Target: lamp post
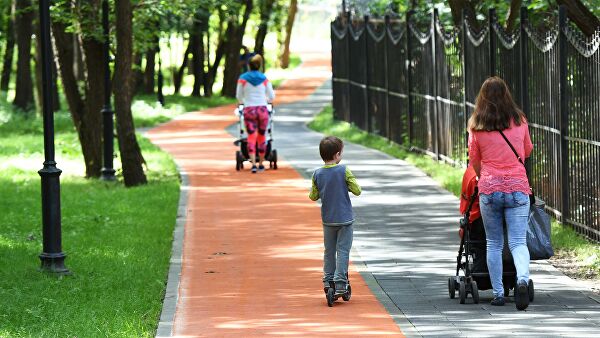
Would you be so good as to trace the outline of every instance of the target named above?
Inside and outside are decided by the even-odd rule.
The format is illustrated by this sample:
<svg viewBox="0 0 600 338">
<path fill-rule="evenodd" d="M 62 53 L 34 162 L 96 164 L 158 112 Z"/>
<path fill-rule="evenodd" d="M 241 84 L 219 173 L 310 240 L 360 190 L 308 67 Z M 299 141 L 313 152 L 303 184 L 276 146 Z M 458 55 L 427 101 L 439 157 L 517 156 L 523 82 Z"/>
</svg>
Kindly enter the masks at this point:
<svg viewBox="0 0 600 338">
<path fill-rule="evenodd" d="M 103 0 L 102 7 L 102 14 L 103 34 L 104 42 L 103 46 L 104 62 L 104 104 L 101 111 L 103 118 L 103 167 L 101 170 L 101 179 L 107 181 L 115 181 L 115 171 L 113 167 L 114 140 L 113 131 L 113 117 L 114 113 L 111 104 L 111 95 L 110 62 L 109 48 L 110 44 L 109 33 L 109 7 L 108 0 Z"/>
<path fill-rule="evenodd" d="M 42 271 L 60 274 L 68 274 L 69 270 L 65 267 L 64 262 L 66 255 L 62 252 L 61 235 L 60 177 L 62 171 L 56 167 L 55 157 L 53 107 L 53 99 L 51 91 L 52 85 L 52 75 L 51 60 L 49 0 L 39 0 L 39 8 L 42 68 L 42 87 L 44 142 L 44 149 L 45 159 L 42 170 L 37 171 L 41 177 L 42 207 L 43 237 L 43 250 L 40 255 Z"/>
</svg>

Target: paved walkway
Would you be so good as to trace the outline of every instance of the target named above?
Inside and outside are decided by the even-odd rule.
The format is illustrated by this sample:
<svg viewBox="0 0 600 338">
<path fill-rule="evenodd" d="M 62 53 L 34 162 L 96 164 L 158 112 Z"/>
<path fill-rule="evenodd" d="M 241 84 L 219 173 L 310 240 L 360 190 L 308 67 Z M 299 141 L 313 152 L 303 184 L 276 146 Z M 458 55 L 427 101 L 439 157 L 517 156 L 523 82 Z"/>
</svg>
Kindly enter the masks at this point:
<svg viewBox="0 0 600 338">
<path fill-rule="evenodd" d="M 586 286 L 565 276 L 545 261 L 531 263 L 531 277 L 535 283 L 535 300 L 525 312 L 516 312 L 512 296 L 505 307 L 493 307 L 489 305 L 492 295 L 491 290 L 480 292 L 481 304 L 473 304 L 470 296 L 463 306 L 456 300 L 449 299 L 447 289 L 447 276 L 454 275 L 455 260 L 459 242 L 457 233 L 458 199 L 412 165 L 377 151 L 353 144 L 346 144 L 343 162 L 350 167 L 363 187 L 363 195 L 352 200 L 357 215 L 353 260 L 366 266 L 363 276 L 368 280 L 371 275 L 377 282 L 369 285 L 394 317 L 400 319 L 399 323 L 406 335 L 439 336 L 447 337 L 488 336 L 552 337 L 557 336 L 600 337 L 600 298 L 592 294 Z M 306 128 L 304 124 L 312 119 L 312 115 L 331 102 L 331 88 L 328 83 L 307 100 L 277 108 L 278 136 L 276 146 L 280 154 L 285 158 L 308 180 L 313 170 L 321 164 L 317 149 L 321 135 Z"/>
<path fill-rule="evenodd" d="M 363 187 L 363 195 L 352 199 L 357 215 L 353 256 L 353 299 L 348 303 L 338 302 L 334 308 L 327 308 L 320 286 L 322 246 L 318 207 L 307 199 L 310 174 L 321 164 L 317 148 L 321 135 L 308 130 L 304 124 L 332 100 L 329 84 L 322 86 L 310 97 L 306 98 L 328 75 L 323 61 L 304 64 L 301 71 L 306 80 L 290 81 L 278 94 L 286 103 L 277 105 L 275 145 L 282 160 L 280 170 L 254 175 L 234 172 L 233 128 L 227 134 L 223 129 L 235 122 L 231 106 L 184 116 L 152 132 L 153 141 L 172 153 L 190 178 L 182 273 L 173 333 L 182 336 L 255 336 L 282 335 L 323 337 L 333 335 L 356 336 L 399 334 L 399 327 L 406 336 L 465 337 L 469 336 L 586 337 L 600 336 L 600 303 L 585 287 L 565 276 L 545 262 L 532 264 L 532 277 L 536 284 L 536 298 L 526 312 L 516 312 L 511 296 L 506 307 L 490 307 L 491 291 L 480 291 L 481 303 L 476 305 L 469 298 L 464 306 L 447 297 L 447 277 L 453 273 L 458 242 L 457 232 L 458 200 L 413 166 L 376 151 L 348 143 L 344 152 L 344 163 L 349 165 Z M 163 330 L 170 334 L 171 327 L 163 325 Z"/>
<path fill-rule="evenodd" d="M 247 170 L 236 173 L 234 138 L 224 129 L 236 121 L 231 106 L 185 115 L 150 132 L 149 137 L 157 144 L 174 155 L 178 164 L 188 175 L 186 212 L 180 214 L 186 218 L 181 266 L 181 276 L 178 289 L 170 279 L 165 306 L 158 336 L 261 337 L 273 335 L 298 336 L 402 336 L 400 329 L 359 275 L 353 281 L 353 297 L 349 303 L 339 301 L 334 309 L 327 307 L 322 289 L 321 275 L 322 253 L 322 234 L 319 206 L 308 199 L 306 182 L 285 160 L 279 161 L 279 170 L 253 175 Z M 289 102 L 305 98 L 329 76 L 327 58 L 305 62 L 301 78 L 289 81 L 278 92 L 278 102 Z M 172 270 L 170 276 L 176 279 L 178 271 Z M 175 255 L 172 266 L 180 264 Z"/>
</svg>

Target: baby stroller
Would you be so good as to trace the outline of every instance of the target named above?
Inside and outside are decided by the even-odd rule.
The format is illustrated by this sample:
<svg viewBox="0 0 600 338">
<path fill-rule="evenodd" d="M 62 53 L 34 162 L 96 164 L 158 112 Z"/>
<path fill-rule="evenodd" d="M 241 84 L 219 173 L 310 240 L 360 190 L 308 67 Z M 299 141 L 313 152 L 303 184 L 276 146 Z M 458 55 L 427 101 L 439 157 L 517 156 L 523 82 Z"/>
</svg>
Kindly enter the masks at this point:
<svg viewBox="0 0 600 338">
<path fill-rule="evenodd" d="M 476 185 L 473 192 L 470 196 L 467 209 L 460 221 L 460 228 L 463 232 L 457 257 L 456 275 L 448 278 L 448 289 L 450 298 L 454 300 L 457 290 L 459 293 L 459 298 L 460 304 L 464 304 L 468 294 L 471 294 L 474 303 L 479 304 L 479 290 L 487 290 L 492 289 L 486 258 L 486 234 L 481 216 L 474 221 L 470 221 L 470 216 L 474 202 L 478 199 L 478 189 Z M 508 297 L 510 290 L 515 288 L 516 282 L 516 271 L 512 257 L 508 248 L 507 242 L 506 227 L 505 228 L 505 243 L 502 255 L 503 265 L 503 273 L 502 277 L 504 289 L 504 296 Z M 533 282 L 530 278 L 528 287 L 529 291 L 529 300 L 533 302 L 534 294 L 534 289 Z"/>
<path fill-rule="evenodd" d="M 239 171 L 243 168 L 243 163 L 250 160 L 248 151 L 247 136 L 247 131 L 245 126 L 243 110 L 245 105 L 241 104 L 234 110 L 234 114 L 239 117 L 239 140 L 234 141 L 234 145 L 241 147 L 236 152 L 236 170 Z M 266 145 L 265 160 L 269 161 L 269 168 L 273 169 L 277 169 L 277 150 L 272 148 L 273 135 L 273 117 L 275 113 L 272 104 L 268 104 L 267 109 L 269 113 L 269 121 L 267 126 Z M 259 156 L 257 152 L 256 157 L 256 161 L 259 162 Z"/>
</svg>

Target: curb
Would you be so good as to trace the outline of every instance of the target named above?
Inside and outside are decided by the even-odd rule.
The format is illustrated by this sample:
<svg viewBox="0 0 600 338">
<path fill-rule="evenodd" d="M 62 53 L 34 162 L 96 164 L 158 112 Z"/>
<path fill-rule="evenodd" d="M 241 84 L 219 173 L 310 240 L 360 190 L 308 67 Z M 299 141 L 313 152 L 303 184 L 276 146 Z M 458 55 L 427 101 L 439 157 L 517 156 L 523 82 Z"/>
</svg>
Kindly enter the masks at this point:
<svg viewBox="0 0 600 338">
<path fill-rule="evenodd" d="M 189 186 L 189 177 L 185 171 L 177 164 L 177 169 L 181 177 L 180 196 L 178 204 L 178 209 L 176 219 L 176 225 L 173 234 L 173 240 L 167 284 L 160 317 L 155 337 L 171 337 L 173 329 L 176 309 L 179 297 L 179 288 L 182 266 L 183 243 L 185 226 L 187 219 L 187 210 Z"/>
</svg>

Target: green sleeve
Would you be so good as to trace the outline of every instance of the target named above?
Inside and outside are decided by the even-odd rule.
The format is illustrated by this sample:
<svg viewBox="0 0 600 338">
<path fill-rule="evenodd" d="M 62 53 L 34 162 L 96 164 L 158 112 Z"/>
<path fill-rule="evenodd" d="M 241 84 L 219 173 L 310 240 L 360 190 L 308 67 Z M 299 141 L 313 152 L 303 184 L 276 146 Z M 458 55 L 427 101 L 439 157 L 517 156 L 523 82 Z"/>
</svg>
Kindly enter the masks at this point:
<svg viewBox="0 0 600 338">
<path fill-rule="evenodd" d="M 313 176 L 312 179 L 312 185 L 311 190 L 309 194 L 309 198 L 314 201 L 317 201 L 319 198 L 319 192 L 315 182 L 314 174 Z"/>
<path fill-rule="evenodd" d="M 346 172 L 345 172 L 347 187 L 348 185 L 348 191 L 352 192 L 354 195 L 358 196 L 360 195 L 362 191 L 356 180 L 356 178 L 350 170 L 346 166 Z"/>
</svg>

